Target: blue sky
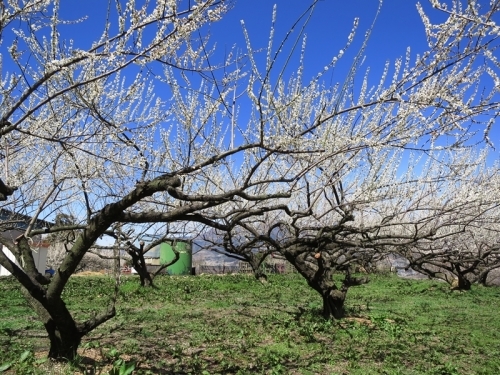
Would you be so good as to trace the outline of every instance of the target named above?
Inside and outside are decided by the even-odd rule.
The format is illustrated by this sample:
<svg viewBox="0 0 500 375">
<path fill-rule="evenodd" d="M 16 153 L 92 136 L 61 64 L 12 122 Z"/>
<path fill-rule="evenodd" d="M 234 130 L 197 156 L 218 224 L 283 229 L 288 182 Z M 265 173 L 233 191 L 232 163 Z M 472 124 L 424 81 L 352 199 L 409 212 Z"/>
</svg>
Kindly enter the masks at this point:
<svg viewBox="0 0 500 375">
<path fill-rule="evenodd" d="M 305 80 L 312 78 L 328 64 L 344 45 L 352 27 L 354 18 L 359 16 L 359 25 L 355 41 L 338 66 L 324 76 L 325 81 L 334 83 L 343 81 L 347 70 L 362 43 L 365 31 L 371 26 L 379 5 L 379 0 L 323 0 L 318 3 L 306 31 L 307 41 L 305 64 Z M 212 60 L 213 64 L 236 44 L 242 51 L 246 49 L 241 23 L 244 19 L 254 49 L 266 48 L 269 40 L 273 5 L 277 3 L 277 20 L 274 46 L 277 46 L 291 26 L 310 4 L 309 0 L 234 0 L 234 7 L 220 20 L 202 31 L 210 34 L 210 44 L 217 44 L 217 51 Z M 407 46 L 411 46 L 411 54 L 413 58 L 427 49 L 424 28 L 416 7 L 417 0 L 385 0 L 365 52 L 366 58 L 362 71 L 370 66 L 371 71 L 370 75 L 372 82 L 378 83 L 379 78 L 386 61 L 392 62 L 406 53 Z M 87 15 L 88 19 L 77 25 L 61 25 L 60 30 L 64 39 L 67 30 L 75 41 L 75 47 L 89 48 L 92 42 L 100 37 L 105 21 L 107 1 L 97 0 L 61 0 L 61 16 L 67 19 L 75 19 Z M 445 15 L 433 9 L 428 0 L 421 0 L 422 4 L 426 10 L 432 22 L 438 22 L 445 19 Z M 478 0 L 486 6 L 489 0 Z M 290 66 L 293 71 L 297 66 Z M 497 143 L 498 136 L 493 141 Z"/>
<path fill-rule="evenodd" d="M 359 17 L 360 23 L 355 41 L 350 51 L 352 57 L 362 42 L 364 32 L 370 27 L 378 7 L 378 0 L 352 0 L 348 1 L 330 0 L 323 0 L 318 2 L 312 18 L 307 28 L 306 72 L 311 78 L 329 62 L 344 45 L 353 23 L 354 17 Z M 256 49 L 266 47 L 269 37 L 273 5 L 277 4 L 277 18 L 275 40 L 275 45 L 283 38 L 290 27 L 311 2 L 306 0 L 234 0 L 232 9 L 219 21 L 203 32 L 210 32 L 212 43 L 216 43 L 219 53 L 230 49 L 235 45 L 245 49 L 243 33 L 240 21 L 244 20 L 252 42 L 252 46 Z M 426 47 L 424 29 L 416 8 L 416 0 L 385 0 L 366 53 L 367 58 L 365 66 L 370 66 L 375 78 L 387 60 L 393 61 L 398 57 L 404 55 L 407 46 L 411 46 L 413 53 L 422 52 Z M 61 5 L 61 16 L 69 20 L 87 15 L 88 19 L 79 24 L 60 26 L 63 37 L 68 30 L 79 48 L 88 48 L 93 40 L 98 39 L 103 29 L 106 13 L 107 2 L 102 0 L 68 1 L 62 0 Z M 427 0 L 421 3 L 430 11 L 433 19 L 443 19 L 442 15 L 431 8 Z M 338 71 L 338 78 L 333 81 L 341 80 L 342 76 Z M 344 61 L 350 62 L 348 53 Z"/>
<path fill-rule="evenodd" d="M 348 1 L 324 0 L 318 3 L 307 29 L 306 69 L 312 77 L 328 63 L 344 45 L 347 37 L 351 30 L 354 18 L 358 16 L 360 20 L 357 36 L 349 54 L 354 55 L 361 44 L 364 33 L 372 24 L 378 7 L 378 0 L 352 0 Z M 245 46 L 240 20 L 244 20 L 254 48 L 266 47 L 269 37 L 273 4 L 277 5 L 277 25 L 275 37 L 276 43 L 281 40 L 294 22 L 307 7 L 310 2 L 302 0 L 236 0 L 234 8 L 220 21 L 211 27 L 212 40 L 217 42 L 217 46 L 230 48 L 234 44 Z M 376 70 L 381 69 L 387 60 L 393 61 L 398 57 L 404 55 L 409 44 L 414 52 L 420 52 L 426 49 L 426 43 L 424 29 L 416 8 L 416 0 L 385 0 L 367 50 L 367 65 Z M 349 62 L 348 53 L 345 60 Z"/>
<path fill-rule="evenodd" d="M 323 76 L 324 82 L 333 84 L 343 81 L 347 71 L 362 43 L 364 34 L 370 27 L 376 15 L 379 4 L 379 0 L 352 0 L 348 1 L 330 0 L 323 0 L 318 2 L 306 31 L 307 41 L 305 64 L 306 80 L 315 76 L 345 44 L 347 37 L 351 30 L 354 18 L 359 16 L 359 25 L 355 40 L 336 68 Z M 370 84 L 377 84 L 386 61 L 394 62 L 398 58 L 405 55 L 407 47 L 411 48 L 412 59 L 428 49 L 424 27 L 416 6 L 418 2 L 414 0 L 384 0 L 365 52 L 365 61 L 358 74 L 360 81 L 366 68 L 370 68 Z M 245 46 L 240 20 L 244 20 L 254 49 L 265 48 L 268 42 L 273 4 L 277 5 L 277 25 L 275 37 L 275 46 L 281 40 L 294 22 L 311 2 L 303 0 L 236 0 L 234 8 L 219 22 L 212 26 L 211 33 L 213 41 L 217 41 L 217 46 L 227 48 L 234 44 Z M 433 24 L 446 20 L 447 15 L 433 8 L 428 0 L 419 1 Z M 497 125 L 490 135 L 493 142 L 498 150 L 500 132 Z M 477 0 L 487 10 L 490 0 Z M 494 152 L 490 158 L 490 162 L 498 158 L 498 153 Z M 450 8 L 452 1 L 446 1 Z"/>
<path fill-rule="evenodd" d="M 313 15 L 306 29 L 307 41 L 305 64 L 305 82 L 312 78 L 327 65 L 345 44 L 347 37 L 351 30 L 354 18 L 359 17 L 359 25 L 354 42 L 336 67 L 323 76 L 324 82 L 333 84 L 343 81 L 353 58 L 359 50 L 365 33 L 373 23 L 379 4 L 379 0 L 352 0 L 348 1 L 330 0 L 323 0 L 318 2 Z M 384 0 L 365 52 L 365 61 L 358 74 L 360 82 L 365 70 L 370 67 L 370 84 L 377 84 L 386 61 L 394 62 L 398 58 L 405 55 L 407 47 L 411 48 L 412 59 L 428 49 L 424 27 L 416 6 L 417 0 Z M 239 45 L 244 51 L 245 45 L 241 23 L 243 19 L 248 31 L 253 49 L 266 48 L 269 38 L 273 7 L 277 4 L 277 19 L 274 45 L 275 49 L 293 24 L 309 5 L 311 1 L 299 0 L 236 0 L 233 9 L 220 21 L 212 25 L 210 29 L 211 41 L 216 43 L 219 51 L 229 50 L 233 45 Z M 433 8 L 428 0 L 422 0 L 421 3 L 432 23 L 439 23 L 446 19 L 447 15 Z M 498 126 L 491 132 L 491 139 L 497 147 L 500 140 Z M 478 0 L 486 9 L 489 4 L 488 0 Z M 498 159 L 498 153 L 492 153 L 490 161 Z M 294 32 L 295 37 L 299 31 L 298 27 Z"/>
<path fill-rule="evenodd" d="M 373 22 L 379 4 L 379 0 L 322 0 L 317 3 L 314 13 L 307 27 L 307 42 L 305 62 L 305 82 L 312 78 L 327 65 L 345 44 L 347 37 L 351 30 L 354 18 L 359 16 L 359 25 L 355 41 L 336 67 L 323 76 L 324 82 L 333 84 L 343 81 L 346 73 L 363 40 L 363 35 Z M 216 53 L 211 58 L 211 63 L 216 64 L 222 61 L 223 56 L 236 45 L 243 52 L 246 48 L 241 23 L 243 19 L 249 33 L 253 49 L 266 48 L 269 40 L 273 7 L 277 4 L 277 17 L 274 46 L 276 47 L 299 16 L 307 9 L 312 1 L 306 0 L 233 0 L 233 7 L 221 20 L 202 30 L 202 34 L 210 34 L 210 45 L 216 44 L 217 48 Z M 359 73 L 360 81 L 365 69 L 370 67 L 370 80 L 372 84 L 377 83 L 386 61 L 392 62 L 406 53 L 406 48 L 410 45 L 412 58 L 427 49 L 424 28 L 416 7 L 417 0 L 385 0 L 365 52 L 366 59 Z M 59 26 L 62 38 L 73 38 L 76 48 L 89 48 L 92 42 L 100 37 L 105 23 L 107 1 L 97 0 L 61 0 L 61 15 L 63 19 L 74 20 L 84 16 L 89 17 L 81 23 Z M 420 1 L 433 23 L 446 19 L 444 14 L 432 8 L 428 0 Z M 297 58 L 290 67 L 289 74 L 296 69 Z M 489 0 L 478 0 L 487 7 Z M 492 142 L 496 143 L 498 131 L 495 132 Z M 299 27 L 292 36 L 297 37 Z M 185 5 L 190 0 L 182 0 Z"/>
</svg>

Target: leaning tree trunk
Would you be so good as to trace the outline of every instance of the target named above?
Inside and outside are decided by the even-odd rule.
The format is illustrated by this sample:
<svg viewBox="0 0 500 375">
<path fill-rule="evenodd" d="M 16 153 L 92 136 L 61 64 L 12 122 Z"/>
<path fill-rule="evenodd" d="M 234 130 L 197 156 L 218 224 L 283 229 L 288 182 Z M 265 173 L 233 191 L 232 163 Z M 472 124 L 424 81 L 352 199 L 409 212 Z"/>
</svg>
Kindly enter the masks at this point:
<svg viewBox="0 0 500 375">
<path fill-rule="evenodd" d="M 267 283 L 267 278 L 268 280 L 266 273 L 259 267 L 258 269 L 254 269 L 254 275 L 256 279 L 262 283 Z"/>
<path fill-rule="evenodd" d="M 13 241 L 0 238 L 0 243 L 8 248 L 14 255 L 19 264 L 23 264 L 22 268 L 9 258 L 0 250 L 0 263 L 18 280 L 27 299 L 41 319 L 48 333 L 50 341 L 49 358 L 70 360 L 74 358 L 82 337 L 115 315 L 115 308 L 116 294 L 108 310 L 81 323 L 74 320 L 61 297 L 70 277 L 75 271 L 83 257 L 105 231 L 123 215 L 125 210 L 141 200 L 158 192 L 176 188 L 181 186 L 180 178 L 163 175 L 150 181 L 138 183 L 132 191 L 116 202 L 108 204 L 97 213 L 91 217 L 85 228 L 73 244 L 71 249 L 59 267 L 57 273 L 51 281 L 39 272 L 36 267 L 28 240 L 23 234 Z M 32 234 L 38 234 L 34 230 Z"/>
<path fill-rule="evenodd" d="M 150 287 L 154 287 L 153 281 L 155 277 L 161 273 L 165 269 L 176 263 L 180 258 L 180 253 L 174 249 L 172 249 L 174 253 L 174 257 L 171 261 L 160 266 L 156 271 L 151 273 L 147 270 L 147 266 L 144 257 L 144 253 L 141 246 L 141 251 L 135 253 L 132 249 L 129 253 L 132 257 L 133 264 L 140 277 L 141 282 L 141 286 Z"/>
<path fill-rule="evenodd" d="M 110 319 L 115 315 L 114 304 L 105 312 L 83 323 L 79 323 L 75 321 L 61 298 L 50 301 L 44 299 L 40 301 L 23 288 L 23 293 L 41 320 L 47 332 L 50 343 L 50 347 L 48 357 L 57 360 L 71 360 L 75 358 L 79 346 L 81 342 L 82 337 L 101 324 Z"/>
<path fill-rule="evenodd" d="M 476 277 L 476 280 L 474 281 L 483 286 L 489 286 L 488 283 L 488 278 L 491 272 L 492 271 L 498 268 L 499 267 L 494 266 L 481 270 L 479 273 Z"/>
<path fill-rule="evenodd" d="M 50 308 L 46 302 L 42 303 L 32 296 L 23 288 L 24 295 L 30 303 L 44 325 L 50 341 L 49 358 L 64 360 L 70 360 L 74 358 L 81 341 L 82 336 L 77 327 L 76 323 L 67 309 L 63 301 L 60 300 L 55 303 L 51 303 Z"/>
<path fill-rule="evenodd" d="M 467 271 L 462 269 L 462 268 L 459 263 L 455 263 L 451 265 L 455 271 L 456 272 L 454 272 L 457 277 L 458 278 L 454 279 L 451 285 L 451 289 L 454 290 L 470 290 L 471 288 L 471 282 L 467 279 L 466 275 Z"/>
<path fill-rule="evenodd" d="M 132 263 L 140 278 L 141 286 L 146 287 L 154 287 L 153 281 L 156 276 L 162 272 L 165 268 L 169 267 L 178 261 L 180 257 L 180 253 L 176 250 L 172 248 L 172 250 L 174 253 L 174 257 L 171 261 L 167 263 L 162 265 L 159 269 L 152 273 L 148 271 L 144 256 L 145 252 L 148 252 L 145 249 L 145 243 L 141 240 L 139 248 L 134 245 L 128 240 L 127 245 L 130 247 L 126 250 L 132 258 Z"/>
</svg>

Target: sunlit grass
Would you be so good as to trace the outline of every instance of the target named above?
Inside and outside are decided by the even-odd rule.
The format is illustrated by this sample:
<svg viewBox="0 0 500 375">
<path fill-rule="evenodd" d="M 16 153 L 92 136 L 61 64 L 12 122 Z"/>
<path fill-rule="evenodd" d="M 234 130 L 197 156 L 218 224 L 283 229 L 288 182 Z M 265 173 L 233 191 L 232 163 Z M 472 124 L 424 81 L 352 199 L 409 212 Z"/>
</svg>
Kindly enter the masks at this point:
<svg viewBox="0 0 500 375">
<path fill-rule="evenodd" d="M 135 277 L 124 278 L 118 295 L 117 316 L 90 334 L 83 342 L 78 363 L 64 369 L 70 373 L 80 369 L 110 369 L 117 360 L 136 364 L 136 373 L 259 374 L 500 374 L 500 313 L 500 289 L 475 286 L 470 292 L 451 292 L 446 284 L 438 282 L 405 280 L 386 275 L 371 276 L 371 283 L 350 289 L 347 302 L 348 317 L 341 321 L 325 321 L 320 314 L 321 300 L 299 275 L 270 275 L 268 284 L 263 284 L 249 276 L 228 276 L 164 277 L 157 279 L 157 289 L 142 289 Z M 27 349 L 35 354 L 30 362 L 33 373 L 47 373 L 47 362 L 36 362 L 36 358 L 42 358 L 49 347 L 42 325 L 37 322 L 12 279 L 2 278 L 0 282 L 0 333 L 0 364 L 11 363 L 10 371 L 24 372 L 26 365 L 18 359 Z M 73 278 L 65 294 L 68 305 L 77 317 L 86 317 L 107 306 L 114 292 L 113 279 L 104 277 Z"/>
</svg>

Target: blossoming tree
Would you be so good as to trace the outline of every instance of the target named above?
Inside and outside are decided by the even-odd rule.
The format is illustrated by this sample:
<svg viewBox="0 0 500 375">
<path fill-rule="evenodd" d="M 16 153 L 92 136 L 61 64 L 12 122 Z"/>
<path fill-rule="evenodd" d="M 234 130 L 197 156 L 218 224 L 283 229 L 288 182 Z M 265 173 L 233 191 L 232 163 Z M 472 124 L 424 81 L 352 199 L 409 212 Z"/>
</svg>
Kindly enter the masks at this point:
<svg viewBox="0 0 500 375">
<path fill-rule="evenodd" d="M 2 67 L 0 129 L 6 172 L 0 187 L 1 199 L 7 199 L 6 209 L 32 216 L 23 235 L 17 238 L 2 237 L 0 241 L 15 256 L 15 261 L 0 250 L 0 263 L 20 282 L 23 291 L 45 326 L 51 343 L 49 357 L 73 359 L 82 337 L 115 314 L 114 304 L 106 311 L 84 322 L 76 322 L 61 297 L 67 282 L 85 253 L 105 234 L 113 234 L 112 224 L 119 221 L 143 222 L 157 220 L 151 212 L 140 213 L 140 202 L 159 192 L 166 192 L 162 202 L 169 220 L 174 216 L 178 218 L 242 192 L 245 188 L 226 194 L 222 193 L 208 198 L 204 195 L 194 198 L 198 203 L 175 208 L 168 197 L 182 201 L 189 199 L 182 192 L 179 170 L 186 172 L 198 170 L 225 157 L 216 153 L 212 159 L 193 160 L 181 165 L 165 165 L 160 169 L 149 169 L 146 152 L 152 147 L 144 143 L 149 133 L 170 115 L 165 101 L 154 96 L 146 67 L 154 63 L 182 70 L 202 71 L 203 67 L 192 33 L 207 23 L 218 19 L 226 10 L 224 1 L 208 1 L 191 5 L 169 0 L 139 5 L 132 1 L 115 2 L 116 10 L 110 9 L 100 37 L 87 49 L 81 49 L 69 39 L 60 36 L 62 25 L 69 23 L 59 17 L 60 1 L 23 1 L 2 2 L 0 21 L 2 44 L 8 44 L 5 55 L 2 50 Z M 53 278 L 49 280 L 35 268 L 31 250 L 32 240 L 35 235 L 77 229 L 79 233 Z M 77 219 L 73 225 L 36 228 L 37 218 L 47 218 L 63 212 Z M 125 70 L 136 76 L 128 82 L 123 76 Z M 137 211 L 128 210 L 136 204 Z M 3 227 L 10 230 L 10 222 Z"/>
<path fill-rule="evenodd" d="M 350 264 L 394 252 L 404 254 L 407 248 L 436 243 L 473 227 L 475 220 L 487 218 L 497 203 L 483 195 L 476 181 L 485 180 L 485 151 L 472 152 L 469 146 L 478 130 L 484 133 L 481 139 L 490 144 L 489 133 L 498 113 L 498 70 L 496 57 L 491 52 L 498 43 L 498 28 L 493 20 L 499 9 L 499 2 L 493 2 L 483 14 L 472 1 L 465 6 L 456 0 L 450 9 L 440 4 L 432 3 L 449 16 L 445 22 L 434 26 L 419 5 L 430 49 L 414 58 L 409 51 L 404 59 L 397 60 L 391 68 L 388 64 L 378 84 L 371 86 L 368 73 L 359 73 L 363 48 L 354 59 L 351 70 L 341 83 L 331 88 L 321 85 L 322 72 L 311 81 L 304 83 L 301 68 L 288 83 L 279 79 L 273 83 L 272 77 L 281 75 L 280 68 L 275 67 L 270 46 L 267 52 L 267 64 L 261 68 L 255 59 L 250 58 L 252 72 L 249 82 L 249 97 L 253 101 L 254 121 L 261 124 L 261 132 L 266 143 L 279 148 L 282 153 L 263 157 L 261 181 L 279 171 L 289 173 L 291 197 L 277 200 L 274 205 L 248 202 L 233 202 L 216 207 L 214 218 L 225 219 L 228 226 L 220 238 L 225 251 L 250 262 L 254 269 L 261 263 L 254 255 L 258 247 L 270 246 L 263 253 L 279 252 L 306 278 L 310 286 L 322 295 L 324 316 L 341 317 L 348 287 L 363 281 L 352 279 L 349 270 Z M 333 271 L 347 272 L 344 280 L 339 287 L 332 279 Z M 344 54 L 344 48 L 324 69 L 335 66 Z M 353 39 L 357 22 L 347 41 L 346 49 Z M 251 57 L 252 46 L 247 36 L 248 50 Z M 277 187 L 267 183 L 269 191 Z M 427 259 L 433 255 L 426 252 Z"/>
<path fill-rule="evenodd" d="M 367 73 L 360 73 L 364 47 L 354 57 L 352 67 L 339 86 L 327 87 L 322 82 L 323 71 L 311 80 L 304 78 L 302 57 L 297 72 L 289 79 L 285 73 L 287 66 L 277 66 L 278 57 L 291 40 L 292 51 L 300 44 L 301 32 L 293 42 L 291 32 L 276 49 L 270 42 L 261 67 L 247 33 L 247 66 L 237 58 L 221 62 L 226 75 L 222 77 L 211 62 L 207 40 L 194 33 L 218 18 L 228 9 L 224 0 L 191 1 L 161 0 L 156 2 L 116 1 L 108 11 L 101 37 L 86 49 L 61 35 L 66 22 L 59 17 L 60 0 L 3 1 L 0 21 L 2 44 L 7 43 L 8 57 L 2 53 L 0 132 L 6 170 L 0 186 L 0 199 L 7 200 L 4 207 L 31 217 L 22 236 L 13 239 L 0 237 L 3 246 L 14 255 L 16 262 L 0 250 L 0 264 L 13 274 L 44 324 L 50 338 L 50 358 L 73 358 L 83 336 L 116 314 L 112 300 L 109 309 L 84 322 L 75 322 L 61 295 L 83 256 L 105 235 L 120 241 L 119 231 L 140 233 L 153 223 L 196 223 L 231 233 L 237 226 L 279 250 L 324 298 L 325 315 L 340 316 L 345 292 L 331 285 L 329 266 L 342 263 L 334 252 L 346 255 L 349 249 L 377 248 L 425 239 L 437 239 L 444 224 L 430 206 L 418 206 L 436 188 L 434 182 L 452 181 L 454 165 L 438 149 L 460 154 L 470 135 L 469 127 L 483 127 L 486 141 L 492 124 L 486 116 L 497 116 L 497 61 L 490 51 L 497 41 L 498 31 L 492 20 L 499 6 L 497 1 L 483 14 L 472 3 L 463 8 L 456 2 L 446 23 L 433 26 L 422 12 L 430 49 L 421 55 L 408 54 L 387 67 L 374 86 Z M 50 281 L 35 268 L 31 249 L 33 236 L 71 230 L 79 233 Z M 396 168 L 413 148 L 416 158 L 435 160 L 423 172 L 402 173 Z M 275 212 L 267 236 L 251 230 L 255 216 Z M 37 218 L 49 221 L 59 213 L 76 219 L 71 225 L 36 227 Z M 326 65 L 326 70 L 334 68 L 354 39 L 357 20 L 343 50 Z M 238 119 L 237 104 L 248 105 L 249 121 Z M 390 231 L 404 220 L 406 233 L 396 236 Z M 360 222 L 363 212 L 380 212 L 370 221 Z M 183 72 L 207 72 L 192 79 Z M 246 89 L 234 96 L 235 86 Z M 308 12 L 313 11 L 317 1 L 312 1 Z M 272 230 L 280 231 L 278 243 Z M 322 263 L 331 258 L 335 263 Z"/>
</svg>

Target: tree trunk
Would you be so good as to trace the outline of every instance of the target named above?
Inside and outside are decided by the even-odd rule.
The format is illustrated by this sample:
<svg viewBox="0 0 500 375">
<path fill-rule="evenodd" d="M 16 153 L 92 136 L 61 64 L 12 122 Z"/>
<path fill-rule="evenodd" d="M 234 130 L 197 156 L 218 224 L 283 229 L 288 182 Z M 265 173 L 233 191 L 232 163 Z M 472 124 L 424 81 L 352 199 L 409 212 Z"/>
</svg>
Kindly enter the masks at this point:
<svg viewBox="0 0 500 375">
<path fill-rule="evenodd" d="M 148 272 L 147 267 L 144 263 L 143 265 L 137 265 L 139 266 L 134 265 L 135 270 L 136 270 L 139 275 L 141 284 L 141 286 L 146 287 L 150 287 L 154 286 L 153 281 L 153 280 L 150 273 Z"/>
<path fill-rule="evenodd" d="M 322 314 L 325 319 L 336 318 L 334 319 L 339 319 L 343 318 L 345 314 L 344 303 L 346 298 L 347 292 L 347 288 L 340 289 L 334 284 L 333 280 L 328 279 L 326 280 L 314 280 L 308 281 L 308 284 L 322 296 L 323 304 L 323 309 Z"/>
<path fill-rule="evenodd" d="M 263 272 L 260 268 L 256 270 L 254 270 L 254 275 L 256 279 L 262 283 L 267 283 L 267 276 L 264 271 Z"/>
<path fill-rule="evenodd" d="M 63 302 L 60 298 L 55 304 L 55 308 L 45 309 L 40 312 L 37 310 L 48 333 L 50 342 L 49 357 L 58 360 L 73 360 L 77 354 L 77 350 L 81 342 L 81 338 L 100 325 L 115 316 L 114 301 L 110 306 L 107 311 L 97 315 L 82 323 L 77 323 L 73 318 Z"/>
<path fill-rule="evenodd" d="M 150 287 L 154 286 L 152 275 L 148 272 L 143 253 L 142 252 L 142 244 L 140 249 L 135 249 L 131 247 L 127 252 L 128 252 L 132 259 L 132 263 L 134 268 L 138 274 L 140 278 L 141 286 L 146 287 Z"/>
<path fill-rule="evenodd" d="M 493 266 L 489 266 L 491 267 L 484 269 L 479 272 L 479 276 L 478 274 L 475 281 L 476 282 L 483 286 L 490 286 L 493 284 L 488 284 L 488 277 L 491 272 L 492 271 L 498 269 L 498 267 Z"/>
<path fill-rule="evenodd" d="M 471 282 L 463 275 L 459 274 L 457 278 L 452 280 L 451 286 L 451 290 L 470 290 L 471 288 Z"/>
<path fill-rule="evenodd" d="M 323 304 L 323 315 L 325 319 L 329 319 L 332 317 L 336 319 L 340 319 L 344 317 L 345 313 L 344 304 L 347 292 L 335 289 L 333 290 L 329 290 L 323 293 L 322 292 Z"/>
<path fill-rule="evenodd" d="M 50 301 L 45 298 L 34 298 L 25 288 L 21 288 L 23 293 L 44 325 L 50 341 L 50 347 L 48 357 L 53 359 L 66 361 L 75 359 L 82 337 L 101 324 L 112 318 L 115 315 L 114 302 L 107 311 L 92 318 L 82 323 L 77 323 L 74 319 L 61 298 L 56 298 Z"/>
<path fill-rule="evenodd" d="M 64 322 L 59 322 L 59 326 L 54 320 L 50 319 L 47 323 L 43 323 L 48 333 L 50 342 L 50 347 L 48 357 L 59 360 L 70 360 L 74 359 L 77 353 L 77 350 L 80 344 L 82 335 L 77 328 L 75 323 L 73 320 Z"/>
<path fill-rule="evenodd" d="M 153 279 L 147 270 L 144 272 L 139 274 L 140 276 L 141 286 L 146 287 L 154 287 Z"/>
<path fill-rule="evenodd" d="M 309 286 L 318 292 L 322 296 L 323 304 L 323 315 L 325 319 L 335 318 L 340 319 L 345 316 L 344 304 L 349 284 L 345 280 L 340 289 L 335 284 L 333 277 L 333 270 L 321 255 L 317 258 L 317 270 L 307 263 L 305 255 L 294 256 L 294 253 L 284 253 L 286 258 L 307 281 Z M 346 279 L 351 279 L 349 274 Z"/>
<path fill-rule="evenodd" d="M 340 319 L 344 317 L 345 313 L 344 305 L 349 287 L 365 284 L 369 282 L 369 278 L 355 278 L 351 277 L 349 272 L 347 272 L 340 288 L 336 286 L 332 277 L 331 270 L 320 275 L 323 277 L 318 277 L 318 272 L 313 280 L 308 280 L 308 284 L 319 293 L 321 294 L 323 301 L 323 315 L 325 319 L 329 319 L 332 317 L 336 319 Z"/>
<path fill-rule="evenodd" d="M 23 293 L 37 314 L 44 325 L 50 341 L 50 347 L 48 357 L 58 360 L 72 360 L 75 356 L 83 335 L 63 301 L 59 299 L 50 303 L 45 300 L 40 301 L 32 296 L 23 288 Z"/>
</svg>

